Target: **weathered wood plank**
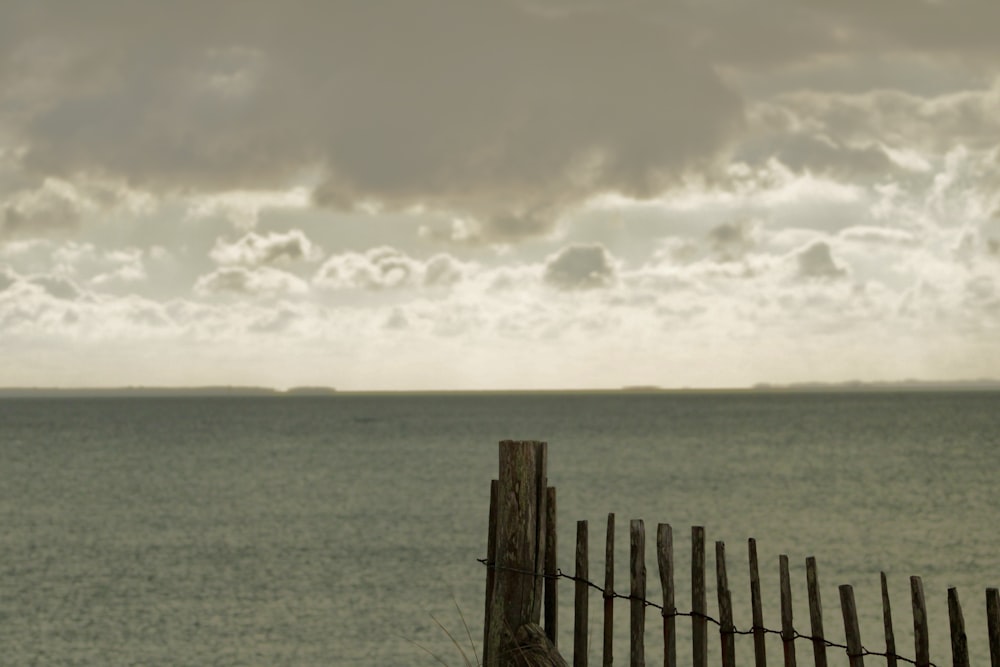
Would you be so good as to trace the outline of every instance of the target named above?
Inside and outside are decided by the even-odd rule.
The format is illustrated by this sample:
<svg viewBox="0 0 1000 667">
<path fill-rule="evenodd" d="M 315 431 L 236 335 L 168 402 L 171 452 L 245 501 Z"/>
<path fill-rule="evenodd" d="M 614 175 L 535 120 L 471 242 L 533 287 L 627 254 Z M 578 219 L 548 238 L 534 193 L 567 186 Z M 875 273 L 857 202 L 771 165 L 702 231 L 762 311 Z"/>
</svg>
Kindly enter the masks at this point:
<svg viewBox="0 0 1000 667">
<path fill-rule="evenodd" d="M 542 601 L 540 581 L 544 562 L 544 532 L 539 532 L 540 523 L 544 521 L 544 508 L 540 507 L 540 499 L 545 498 L 544 483 L 546 446 L 539 441 L 502 441 L 499 446 L 499 464 L 495 570 L 486 653 L 489 657 L 488 667 L 497 666 L 513 646 L 514 632 L 522 625 L 539 620 Z"/>
<path fill-rule="evenodd" d="M 488 651 L 490 643 L 490 632 L 492 605 L 495 581 L 496 547 L 497 510 L 498 498 L 498 480 L 491 480 L 486 562 L 487 560 L 484 624 L 483 665 L 489 665 Z"/>
<path fill-rule="evenodd" d="M 607 526 L 605 556 L 605 576 L 603 600 L 603 642 L 602 663 L 603 667 L 612 667 L 613 661 L 613 631 L 614 609 L 614 552 L 615 530 L 615 517 L 614 513 L 609 513 L 607 520 Z"/>
<path fill-rule="evenodd" d="M 729 588 L 725 557 L 725 544 L 721 541 L 716 541 L 716 559 L 717 593 L 719 612 L 722 667 L 736 667 L 735 650 L 735 641 L 731 592 Z"/>
<path fill-rule="evenodd" d="M 846 641 L 850 667 L 863 667 L 863 651 L 853 590 L 850 585 L 841 585 L 839 589 Z"/>
<path fill-rule="evenodd" d="M 645 667 L 644 648 L 645 613 L 646 576 L 645 553 L 645 534 L 644 523 L 640 518 L 630 521 L 630 570 L 631 574 L 630 601 L 630 667 Z"/>
<path fill-rule="evenodd" d="M 531 622 L 539 626 L 542 622 L 542 611 L 544 599 L 544 575 L 546 559 L 547 536 L 548 532 L 546 527 L 548 515 L 547 508 L 547 442 L 536 442 L 536 471 L 535 475 L 536 483 L 536 514 L 537 518 L 535 526 L 536 534 L 535 541 L 536 547 L 535 560 L 533 570 L 537 575 L 534 580 L 535 588 L 533 601 Z"/>
<path fill-rule="evenodd" d="M 991 667 L 1000 667 L 1000 591 L 996 588 L 987 588 L 986 593 L 987 619 L 988 637 L 991 659 Z"/>
<path fill-rule="evenodd" d="M 545 634 L 554 646 L 558 646 L 558 579 L 556 515 L 556 488 L 547 486 L 546 511 L 545 590 L 544 602 L 545 616 Z"/>
<path fill-rule="evenodd" d="M 749 538 L 748 545 L 753 632 L 755 663 L 755 667 L 766 667 L 767 657 L 765 633 L 763 617 L 758 560 L 756 542 L 755 538 Z"/>
<path fill-rule="evenodd" d="M 948 588 L 948 595 L 949 621 L 951 637 L 952 658 L 954 667 L 969 667 L 969 659 L 967 637 L 965 627 L 964 618 L 956 588 Z"/>
<path fill-rule="evenodd" d="M 910 579 L 914 629 L 915 656 L 915 664 L 919 667 L 928 667 L 930 662 L 929 641 L 929 634 L 923 586 L 921 578 L 913 575 Z"/>
<path fill-rule="evenodd" d="M 827 667 L 826 645 L 823 625 L 821 600 L 816 559 L 811 556 L 806 559 L 807 589 L 810 617 L 810 632 L 813 638 L 812 642 L 815 662 L 815 667 Z"/>
<path fill-rule="evenodd" d="M 706 564 L 705 541 L 705 527 L 695 526 L 692 529 L 692 645 L 693 667 L 707 667 L 707 606 L 705 572 Z"/>
<path fill-rule="evenodd" d="M 663 646 L 664 652 L 663 661 L 664 667 L 676 667 L 676 613 L 674 578 L 673 545 L 671 525 L 660 523 L 657 530 L 657 558 L 663 598 Z"/>
<path fill-rule="evenodd" d="M 796 667 L 796 657 L 794 640 L 795 634 L 793 619 L 792 601 L 788 555 L 780 555 L 779 560 L 780 588 L 781 634 L 783 645 L 784 667 Z"/>
<path fill-rule="evenodd" d="M 588 645 L 588 586 L 587 581 L 589 576 L 588 565 L 588 523 L 585 519 L 577 522 L 575 565 L 575 578 L 574 650 L 573 663 L 574 667 L 586 667 L 588 663 L 587 649 Z"/>
<path fill-rule="evenodd" d="M 892 619 L 890 601 L 886 573 L 881 571 L 881 583 L 884 627 L 887 658 L 887 667 L 897 667 L 896 649 Z"/>
</svg>

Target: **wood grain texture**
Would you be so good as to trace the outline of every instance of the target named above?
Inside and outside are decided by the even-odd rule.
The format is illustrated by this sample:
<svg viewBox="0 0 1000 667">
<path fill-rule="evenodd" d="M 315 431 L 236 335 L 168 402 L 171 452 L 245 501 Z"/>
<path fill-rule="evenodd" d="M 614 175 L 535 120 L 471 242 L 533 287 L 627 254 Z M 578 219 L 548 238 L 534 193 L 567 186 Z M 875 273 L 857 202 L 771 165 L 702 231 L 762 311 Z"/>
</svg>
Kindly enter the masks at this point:
<svg viewBox="0 0 1000 667">
<path fill-rule="evenodd" d="M 558 646 L 558 581 L 556 577 L 558 572 L 557 551 L 556 511 L 557 505 L 555 487 L 547 487 L 546 508 L 545 590 L 544 599 L 544 608 L 545 618 L 544 628 L 546 635 L 554 646 Z"/>
<path fill-rule="evenodd" d="M 495 573 L 490 608 L 488 642 L 485 650 L 489 660 L 487 667 L 499 666 L 513 644 L 515 630 L 527 623 L 537 623 L 542 605 L 542 599 L 540 583 L 544 559 L 544 532 L 539 532 L 544 508 L 540 507 L 540 500 L 545 498 L 544 465 L 546 450 L 545 444 L 537 441 L 502 441 L 499 446 L 499 468 L 497 502 Z"/>
</svg>

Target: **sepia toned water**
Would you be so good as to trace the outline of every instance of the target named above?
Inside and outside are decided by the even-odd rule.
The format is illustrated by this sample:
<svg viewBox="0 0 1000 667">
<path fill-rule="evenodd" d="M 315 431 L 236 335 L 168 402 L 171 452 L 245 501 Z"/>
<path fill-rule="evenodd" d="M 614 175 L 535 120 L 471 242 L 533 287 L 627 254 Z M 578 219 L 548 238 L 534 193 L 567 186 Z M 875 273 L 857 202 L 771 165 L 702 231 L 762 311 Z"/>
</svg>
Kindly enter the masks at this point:
<svg viewBox="0 0 1000 667">
<path fill-rule="evenodd" d="M 930 611 L 932 660 L 950 665 L 945 590 L 957 585 L 964 606 L 974 664 L 987 662 L 984 589 L 1000 585 L 1000 393 L 349 395 L 315 398 L 5 399 L 0 402 L 0 659 L 3 665 L 335 665 L 426 666 L 466 664 L 439 621 L 474 662 L 459 611 L 463 612 L 477 651 L 481 643 L 486 529 L 489 482 L 496 474 L 499 439 L 541 439 L 549 442 L 549 478 L 558 489 L 560 566 L 569 573 L 576 519 L 590 520 L 592 579 L 603 580 L 603 531 L 608 511 L 618 514 L 618 563 L 627 563 L 627 519 L 644 518 L 648 531 L 649 597 L 659 599 L 652 538 L 658 521 L 674 526 L 679 609 L 689 610 L 690 525 L 707 527 L 710 572 L 714 572 L 712 541 L 725 539 L 738 628 L 750 627 L 746 539 L 758 539 L 767 627 L 778 628 L 778 554 L 791 557 L 797 629 L 808 633 L 804 560 L 817 556 L 828 637 L 843 642 L 837 584 L 854 584 L 865 646 L 883 651 L 879 572 L 889 575 L 899 653 L 913 657 L 908 576 L 922 575 Z M 571 648 L 571 583 L 562 582 L 560 645 Z M 591 611 L 591 662 L 600 660 L 600 601 L 594 594 Z M 649 610 L 647 664 L 659 664 L 658 619 Z M 689 655 L 690 625 L 679 618 L 681 659 Z M 741 664 L 751 661 L 752 639 L 736 640 Z M 628 622 L 628 604 L 620 600 L 617 615 L 622 638 Z M 809 644 L 797 642 L 800 664 L 813 660 Z M 830 651 L 831 664 L 846 664 L 842 652 Z M 709 585 L 709 610 L 715 615 L 715 586 Z M 769 636 L 776 665 L 781 641 Z M 709 650 L 718 655 L 718 635 L 712 634 Z M 615 664 L 628 663 L 623 644 Z"/>
</svg>

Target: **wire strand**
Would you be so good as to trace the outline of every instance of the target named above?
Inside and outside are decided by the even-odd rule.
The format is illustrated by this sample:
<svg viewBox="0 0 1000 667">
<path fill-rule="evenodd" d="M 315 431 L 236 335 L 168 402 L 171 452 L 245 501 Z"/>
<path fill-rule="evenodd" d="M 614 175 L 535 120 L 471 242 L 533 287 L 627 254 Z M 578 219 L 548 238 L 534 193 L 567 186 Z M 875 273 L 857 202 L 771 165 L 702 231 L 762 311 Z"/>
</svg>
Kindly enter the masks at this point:
<svg viewBox="0 0 1000 667">
<path fill-rule="evenodd" d="M 608 591 L 598 584 L 587 579 L 564 573 L 559 567 L 554 574 L 501 566 L 491 562 L 483 557 L 476 561 L 495 571 L 504 571 L 539 578 L 553 580 L 564 579 L 578 583 L 582 583 L 599 592 L 606 599 L 619 599 L 642 602 L 644 606 L 660 610 L 661 614 L 664 618 L 675 617 L 699 618 L 720 628 L 720 633 L 745 636 L 759 633 L 779 635 L 784 639 L 784 632 L 759 626 L 754 626 L 746 630 L 741 630 L 734 626 L 725 629 L 721 622 L 710 616 L 699 612 L 690 611 L 684 612 L 676 609 L 666 610 L 662 605 L 642 597 L 621 594 L 614 591 Z M 801 639 L 813 642 L 822 642 L 826 647 L 842 649 L 851 657 L 858 657 L 851 654 L 847 645 L 833 642 L 825 638 L 803 634 L 794 629 L 790 641 Z M 862 646 L 860 656 L 867 656 L 891 658 L 914 665 L 919 665 L 915 660 L 893 653 L 872 651 Z M 928 662 L 925 667 L 939 667 L 933 662 Z"/>
</svg>

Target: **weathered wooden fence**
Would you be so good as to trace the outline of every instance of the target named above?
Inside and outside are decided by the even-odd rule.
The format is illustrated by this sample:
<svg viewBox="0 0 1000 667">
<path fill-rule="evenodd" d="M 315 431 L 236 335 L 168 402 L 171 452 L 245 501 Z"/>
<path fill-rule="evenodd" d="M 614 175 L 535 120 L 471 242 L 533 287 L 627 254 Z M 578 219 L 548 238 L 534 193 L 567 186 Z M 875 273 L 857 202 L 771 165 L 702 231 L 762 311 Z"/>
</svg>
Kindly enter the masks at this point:
<svg viewBox="0 0 1000 667">
<path fill-rule="evenodd" d="M 781 636 L 784 667 L 797 666 L 796 640 L 809 642 L 816 667 L 828 666 L 828 649 L 835 649 L 851 667 L 863 667 L 865 657 L 877 657 L 890 667 L 902 662 L 924 667 L 931 667 L 927 614 L 921 577 L 910 577 L 915 658 L 897 655 L 886 575 L 881 576 L 885 651 L 871 651 L 862 646 L 853 588 L 848 585 L 838 587 L 846 643 L 840 644 L 826 639 L 815 558 L 806 559 L 806 572 L 810 627 L 807 635 L 794 628 L 788 557 L 779 557 L 781 629 L 764 627 L 756 541 L 748 541 L 752 628 L 739 631 L 733 623 L 732 599 L 727 576 L 725 543 L 715 542 L 717 617 L 710 616 L 706 592 L 706 541 L 703 527 L 692 527 L 691 610 L 683 613 L 675 607 L 673 532 L 670 525 L 658 524 L 656 534 L 656 557 L 663 603 L 646 600 L 646 531 L 642 520 L 630 521 L 629 594 L 616 592 L 614 559 L 615 517 L 609 514 L 606 532 L 604 586 L 591 581 L 588 566 L 588 522 L 577 521 L 574 574 L 566 575 L 557 567 L 556 490 L 547 486 L 547 444 L 535 441 L 501 441 L 499 478 L 491 484 L 486 584 L 483 663 L 488 667 L 556 667 L 567 664 L 556 648 L 558 632 L 558 580 L 571 580 L 574 588 L 573 667 L 587 666 L 589 589 L 599 590 L 603 601 L 602 666 L 609 667 L 613 659 L 614 599 L 627 598 L 630 607 L 629 664 L 633 667 L 645 666 L 645 615 L 648 608 L 657 609 L 662 617 L 662 665 L 677 666 L 677 617 L 691 618 L 693 667 L 708 667 L 709 626 L 719 630 L 721 667 L 736 667 L 735 636 L 752 634 L 755 666 L 766 667 L 766 634 Z M 963 667 L 970 665 L 963 613 L 956 588 L 948 589 L 952 665 Z M 986 590 L 987 631 L 992 667 L 1000 667 L 1000 595 L 995 587 Z"/>
</svg>

